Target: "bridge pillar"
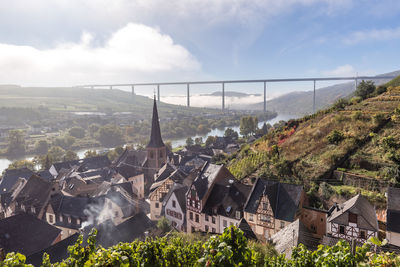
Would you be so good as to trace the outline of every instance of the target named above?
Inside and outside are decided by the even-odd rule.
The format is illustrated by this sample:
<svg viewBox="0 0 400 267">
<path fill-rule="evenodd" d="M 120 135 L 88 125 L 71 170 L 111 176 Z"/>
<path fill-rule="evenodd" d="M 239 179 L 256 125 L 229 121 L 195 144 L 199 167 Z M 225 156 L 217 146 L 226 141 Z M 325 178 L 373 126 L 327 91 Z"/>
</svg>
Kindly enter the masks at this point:
<svg viewBox="0 0 400 267">
<path fill-rule="evenodd" d="M 357 90 L 358 84 L 358 79 L 356 77 L 355 82 L 355 90 Z"/>
<path fill-rule="evenodd" d="M 222 110 L 226 109 L 225 108 L 225 83 L 222 83 Z"/>
<path fill-rule="evenodd" d="M 190 84 L 187 84 L 187 107 L 190 107 Z"/>
<path fill-rule="evenodd" d="M 266 111 L 266 82 L 264 82 L 264 105 L 263 108 L 265 114 Z"/>
<path fill-rule="evenodd" d="M 135 96 L 135 92 L 134 85 L 132 85 L 131 88 L 132 99 L 133 101 L 135 97 L 133 96 Z"/>
<path fill-rule="evenodd" d="M 313 83 L 314 87 L 313 88 L 313 114 L 315 113 L 316 109 L 316 80 L 314 80 Z"/>
<path fill-rule="evenodd" d="M 111 91 L 113 88 L 113 86 L 111 84 L 109 88 L 110 88 Z"/>
<path fill-rule="evenodd" d="M 157 98 L 159 104 L 160 102 L 160 86 L 158 83 L 157 88 Z"/>
</svg>

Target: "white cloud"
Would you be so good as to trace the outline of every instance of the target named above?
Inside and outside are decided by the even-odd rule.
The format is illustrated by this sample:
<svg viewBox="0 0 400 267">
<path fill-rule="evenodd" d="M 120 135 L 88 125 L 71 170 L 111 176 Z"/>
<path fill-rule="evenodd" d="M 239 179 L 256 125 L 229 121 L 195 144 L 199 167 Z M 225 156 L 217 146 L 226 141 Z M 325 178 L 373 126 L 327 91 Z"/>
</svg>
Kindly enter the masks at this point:
<svg viewBox="0 0 400 267">
<path fill-rule="evenodd" d="M 352 45 L 362 43 L 360 42 L 379 41 L 384 41 L 398 39 L 400 38 L 400 27 L 396 28 L 384 29 L 375 29 L 360 31 L 356 31 L 351 33 L 343 39 L 343 42 L 348 45 Z"/>
<path fill-rule="evenodd" d="M 11 83 L 35 85 L 70 85 L 86 83 L 111 83 L 144 80 L 150 77 L 154 80 L 189 76 L 194 73 L 199 74 L 201 70 L 201 65 L 184 46 L 175 44 L 171 37 L 162 33 L 156 29 L 140 24 L 130 23 L 115 32 L 101 45 L 95 45 L 96 37 L 89 33 L 83 33 L 80 42 L 75 43 L 71 42 L 60 43 L 56 47 L 49 49 L 40 49 L 33 47 L 4 44 L 0 44 L 0 80 L 4 83 Z"/>
<path fill-rule="evenodd" d="M 353 66 L 352 66 L 348 64 L 344 64 L 346 65 L 339 66 L 332 70 L 323 71 L 322 74 L 322 75 L 327 76 L 354 76 L 356 75 L 356 71 Z"/>
<path fill-rule="evenodd" d="M 360 76 L 371 76 L 376 75 L 376 71 L 372 70 L 356 70 L 353 66 L 349 64 L 344 64 L 346 65 L 339 66 L 334 69 L 320 72 L 323 76 L 338 77 Z"/>
</svg>

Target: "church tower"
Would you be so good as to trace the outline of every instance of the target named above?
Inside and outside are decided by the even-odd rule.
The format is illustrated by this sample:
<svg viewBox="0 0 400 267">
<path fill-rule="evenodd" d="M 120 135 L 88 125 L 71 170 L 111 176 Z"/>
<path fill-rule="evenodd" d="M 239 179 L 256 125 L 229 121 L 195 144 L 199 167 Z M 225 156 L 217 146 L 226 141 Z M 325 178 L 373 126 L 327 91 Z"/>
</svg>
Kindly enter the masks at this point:
<svg viewBox="0 0 400 267">
<path fill-rule="evenodd" d="M 166 147 L 162 139 L 161 134 L 158 114 L 156 102 L 156 99 L 154 99 L 152 122 L 151 134 L 150 141 L 146 148 L 147 152 L 147 166 L 150 170 L 150 173 L 156 173 L 158 169 L 159 169 L 165 164 L 167 155 L 166 151 Z"/>
</svg>

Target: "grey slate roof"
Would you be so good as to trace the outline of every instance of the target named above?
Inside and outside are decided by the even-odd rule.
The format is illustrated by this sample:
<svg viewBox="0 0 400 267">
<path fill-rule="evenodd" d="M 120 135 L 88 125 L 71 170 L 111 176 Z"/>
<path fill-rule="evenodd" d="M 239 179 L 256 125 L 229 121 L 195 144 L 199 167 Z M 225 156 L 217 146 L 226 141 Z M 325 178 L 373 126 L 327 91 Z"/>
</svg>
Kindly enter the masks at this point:
<svg viewBox="0 0 400 267">
<path fill-rule="evenodd" d="M 50 262 L 53 263 L 60 262 L 64 260 L 69 257 L 68 247 L 75 244 L 79 236 L 79 234 L 77 233 L 71 236 L 70 236 L 59 242 L 29 256 L 27 256 L 26 262 L 27 264 L 31 264 L 35 266 L 41 266 L 43 254 L 45 253 L 49 254 L 50 258 Z"/>
<path fill-rule="evenodd" d="M 209 163 L 205 163 L 205 164 L 195 180 L 194 179 L 193 185 L 195 188 L 198 196 L 200 200 L 203 199 L 204 196 L 214 182 L 222 168 L 225 168 L 221 165 L 217 165 Z M 231 175 L 233 180 L 234 179 L 233 175 Z"/>
<path fill-rule="evenodd" d="M 257 237 L 253 231 L 250 226 L 245 219 L 246 218 L 242 218 L 239 223 L 238 228 L 243 231 L 244 234 L 246 238 L 250 239 L 254 239 L 257 240 Z"/>
<path fill-rule="evenodd" d="M 243 184 L 239 182 L 233 182 L 232 184 L 228 183 L 222 183 L 224 184 L 217 183 L 213 188 L 204 206 L 203 211 L 205 213 L 211 215 L 213 214 L 213 210 L 217 209 L 218 214 L 226 217 L 235 218 L 236 211 L 242 211 L 251 190 L 251 186 Z"/>
<path fill-rule="evenodd" d="M 332 213 L 327 218 L 328 223 L 333 221 L 344 213 L 351 212 L 358 215 L 363 217 L 370 226 L 370 227 L 376 231 L 379 230 L 377 218 L 375 208 L 371 205 L 367 199 L 360 194 L 359 194 L 340 205 L 339 204 L 338 208 L 333 209 Z"/>
<path fill-rule="evenodd" d="M 279 255 L 283 253 L 288 257 L 291 255 L 293 247 L 298 246 L 300 243 L 305 245 L 310 250 L 316 249 L 319 243 L 319 239 L 313 237 L 311 232 L 307 228 L 298 218 L 297 220 L 288 225 L 284 228 L 275 234 L 271 238 Z"/>
<path fill-rule="evenodd" d="M 16 183 L 17 182 L 19 178 L 23 178 L 27 180 L 35 173 L 27 168 L 23 168 L 21 169 L 7 170 L 2 178 L 1 177 L 0 184 L 0 194 L 3 194 L 9 192 Z"/>
<path fill-rule="evenodd" d="M 150 148 L 155 148 L 164 147 L 165 145 L 163 142 L 161 135 L 161 131 L 160 129 L 158 113 L 157 108 L 156 99 L 154 99 L 153 110 L 152 120 L 152 124 L 150 140 L 149 144 L 146 146 Z"/>
<path fill-rule="evenodd" d="M 396 232 L 396 233 L 400 233 L 400 188 L 397 188 L 389 187 L 387 191 L 387 231 Z"/>
<path fill-rule="evenodd" d="M 0 220 L 0 247 L 4 248 L 6 253 L 11 252 L 19 252 L 25 255 L 30 255 L 36 252 L 44 249 L 50 246 L 60 234 L 61 230 L 35 217 L 25 213 L 20 213 L 20 214 Z"/>
<path fill-rule="evenodd" d="M 260 199 L 263 195 L 267 195 L 275 218 L 286 221 L 293 221 L 300 203 L 301 197 L 303 190 L 303 186 L 299 185 L 283 183 L 261 179 L 259 178 L 255 183 L 250 194 L 245 207 L 244 211 L 255 214 L 257 210 L 259 203 Z"/>
</svg>

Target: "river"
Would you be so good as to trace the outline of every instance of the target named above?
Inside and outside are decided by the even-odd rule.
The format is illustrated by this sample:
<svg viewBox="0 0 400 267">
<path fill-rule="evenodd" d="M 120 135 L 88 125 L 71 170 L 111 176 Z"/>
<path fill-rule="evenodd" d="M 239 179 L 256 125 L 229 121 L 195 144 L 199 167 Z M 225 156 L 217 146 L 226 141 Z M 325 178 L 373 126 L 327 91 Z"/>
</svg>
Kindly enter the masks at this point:
<svg viewBox="0 0 400 267">
<path fill-rule="evenodd" d="M 208 136 L 223 136 L 226 128 L 231 128 L 239 133 L 239 126 L 234 126 L 232 127 L 226 127 L 222 129 L 213 129 L 208 133 L 204 135 L 200 135 L 192 137 L 193 139 L 197 137 L 202 137 L 204 142 Z M 34 156 L 30 155 L 25 156 L 20 158 L 10 160 L 6 158 L 0 158 L 0 174 L 11 164 L 13 160 L 32 160 Z M 282 120 L 286 121 L 292 118 L 294 118 L 297 116 L 287 115 L 281 114 L 270 120 L 266 121 L 268 123 L 273 124 Z M 82 149 L 76 152 L 79 158 L 83 158 L 86 151 L 89 150 L 94 150 L 99 151 L 106 150 L 103 148 L 91 148 L 89 149 Z M 173 147 L 182 146 L 186 144 L 186 138 L 182 138 L 180 139 L 172 140 L 171 142 Z M 264 121 L 258 123 L 259 128 L 261 128 L 264 122 Z"/>
</svg>

